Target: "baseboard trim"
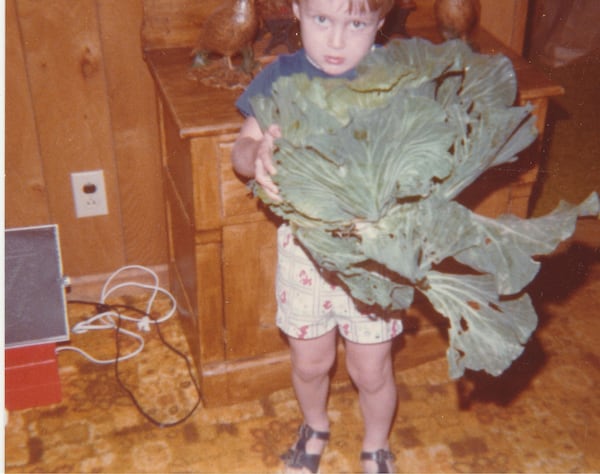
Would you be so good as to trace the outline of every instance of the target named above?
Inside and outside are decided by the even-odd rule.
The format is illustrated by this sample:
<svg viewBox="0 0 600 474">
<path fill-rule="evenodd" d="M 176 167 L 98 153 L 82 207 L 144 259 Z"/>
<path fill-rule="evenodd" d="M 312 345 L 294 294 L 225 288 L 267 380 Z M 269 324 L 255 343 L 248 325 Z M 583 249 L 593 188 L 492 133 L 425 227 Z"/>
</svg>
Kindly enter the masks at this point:
<svg viewBox="0 0 600 474">
<path fill-rule="evenodd" d="M 67 290 L 67 299 L 75 299 L 82 300 L 97 301 L 101 298 L 102 288 L 113 273 L 92 274 L 75 277 L 70 277 L 70 284 Z M 150 279 L 147 273 L 140 269 L 132 268 L 120 275 L 113 280 L 115 284 L 122 283 L 129 281 L 137 281 L 145 283 L 150 283 Z M 163 264 L 152 266 L 144 266 L 156 273 L 159 279 L 159 285 L 164 289 L 169 290 L 169 269 L 168 264 Z M 144 289 L 132 287 L 127 293 L 133 296 L 144 293 Z"/>
</svg>

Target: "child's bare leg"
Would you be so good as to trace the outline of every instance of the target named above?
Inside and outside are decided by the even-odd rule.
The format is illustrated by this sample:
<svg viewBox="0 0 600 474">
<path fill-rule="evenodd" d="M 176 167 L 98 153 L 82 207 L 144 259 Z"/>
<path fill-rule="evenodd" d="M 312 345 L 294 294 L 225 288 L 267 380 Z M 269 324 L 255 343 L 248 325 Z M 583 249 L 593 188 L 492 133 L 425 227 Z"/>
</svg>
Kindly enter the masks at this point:
<svg viewBox="0 0 600 474">
<path fill-rule="evenodd" d="M 368 452 L 374 452 L 380 449 L 389 449 L 389 433 L 395 413 L 397 400 L 397 391 L 394 377 L 391 351 L 392 341 L 376 344 L 360 344 L 346 341 L 346 358 L 348 371 L 359 391 L 359 400 L 365 428 L 362 450 Z M 376 472 L 376 465 L 374 461 L 363 461 L 364 472 Z"/>
<path fill-rule="evenodd" d="M 306 424 L 319 431 L 326 431 L 329 427 L 326 404 L 329 391 L 330 380 L 329 373 L 335 359 L 336 351 L 336 331 L 333 330 L 318 338 L 302 340 L 289 337 L 292 363 L 292 380 L 296 395 Z"/>
<path fill-rule="evenodd" d="M 304 423 L 308 425 L 315 430 L 325 432 L 329 431 L 329 421 L 327 413 L 327 400 L 329 391 L 330 379 L 329 373 L 335 359 L 336 351 L 336 330 L 333 330 L 318 338 L 302 340 L 289 337 L 292 365 L 292 380 L 295 391 L 304 419 Z M 320 454 L 323 450 L 326 442 L 319 439 L 313 438 L 307 441 L 306 452 L 310 454 Z M 286 472 L 295 472 L 290 468 L 286 468 Z"/>
</svg>

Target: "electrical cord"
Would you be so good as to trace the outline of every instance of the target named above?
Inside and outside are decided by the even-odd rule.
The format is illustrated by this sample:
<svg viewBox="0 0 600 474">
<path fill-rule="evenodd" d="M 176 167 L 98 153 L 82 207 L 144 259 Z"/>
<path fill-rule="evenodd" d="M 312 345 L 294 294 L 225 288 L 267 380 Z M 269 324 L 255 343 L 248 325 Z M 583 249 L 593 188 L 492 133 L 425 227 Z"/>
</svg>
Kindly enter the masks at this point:
<svg viewBox="0 0 600 474">
<path fill-rule="evenodd" d="M 201 402 L 201 390 L 188 357 L 166 341 L 160 329 L 160 323 L 164 322 L 173 316 L 177 307 L 174 297 L 158 285 L 158 277 L 152 270 L 136 265 L 121 268 L 110 276 L 103 287 L 101 295 L 101 301 L 69 300 L 69 304 L 91 305 L 96 308 L 97 314 L 73 326 L 72 333 L 81 334 L 91 330 L 115 330 L 116 356 L 112 359 L 97 359 L 85 351 L 75 346 L 63 346 L 56 348 L 57 352 L 64 351 L 75 351 L 94 363 L 101 364 L 114 364 L 115 376 L 120 386 L 128 395 L 138 410 L 143 416 L 154 424 L 162 428 L 175 426 L 184 422 L 193 414 Z M 122 327 L 123 321 L 135 322 L 140 331 L 149 332 L 153 324 L 163 345 L 185 361 L 189 375 L 198 395 L 196 402 L 186 415 L 173 422 L 162 422 L 153 417 L 142 408 L 135 395 L 122 381 L 119 370 L 119 362 L 133 358 L 143 350 L 145 344 L 144 339 L 141 335 Z M 122 304 L 107 304 L 106 299 L 117 290 L 127 287 L 136 287 L 151 290 L 151 294 L 145 311 L 134 306 Z M 111 281 L 121 273 L 133 269 L 141 270 L 148 273 L 152 276 L 154 284 L 150 285 L 134 282 L 126 282 L 110 287 Z M 164 316 L 156 319 L 152 317 L 151 309 L 158 294 L 165 294 L 171 302 L 171 307 Z M 135 350 L 125 355 L 121 355 L 120 338 L 121 333 L 133 338 L 139 343 Z M 123 313 L 130 310 L 141 317 L 134 317 Z"/>
<path fill-rule="evenodd" d="M 128 395 L 140 413 L 150 421 L 161 428 L 168 427 L 172 427 L 181 424 L 191 417 L 201 402 L 201 390 L 196 378 L 193 374 L 193 369 L 189 359 L 186 355 L 174 347 L 165 340 L 158 324 L 155 325 L 159 337 L 161 341 L 166 347 L 185 361 L 189 375 L 195 387 L 198 397 L 193 407 L 189 410 L 187 414 L 173 422 L 162 422 L 154 418 L 142 408 L 134 394 L 123 382 L 120 377 L 119 370 L 119 361 L 120 347 L 118 335 L 121 326 L 122 318 L 119 318 L 118 321 L 116 343 L 116 351 L 117 353 L 115 365 L 115 376 L 119 384 Z M 129 309 L 137 309 L 134 308 L 122 305 Z M 148 313 L 147 315 L 151 320 L 152 318 Z"/>
<path fill-rule="evenodd" d="M 117 330 L 117 324 L 115 321 L 121 317 L 118 312 L 114 311 L 111 306 L 101 302 L 92 302 L 76 300 L 69 300 L 68 304 L 85 304 L 95 306 L 98 313 L 84 321 L 77 323 L 71 328 L 71 332 L 75 334 L 83 334 L 93 330 L 107 330 L 112 329 Z M 106 359 L 98 359 L 82 349 L 75 346 L 60 346 L 56 348 L 56 352 L 73 351 L 78 353 L 90 361 L 99 364 L 113 364 L 118 362 L 116 358 Z M 130 336 L 138 342 L 136 349 L 128 354 L 119 357 L 123 360 L 127 360 L 136 356 L 143 350 L 145 343 L 143 337 L 137 333 L 120 327 L 120 332 Z"/>
<path fill-rule="evenodd" d="M 100 301 L 96 303 L 98 313 L 90 318 L 74 325 L 70 330 L 76 334 L 83 334 L 89 331 L 98 330 L 114 330 L 117 326 L 116 321 L 119 317 L 136 324 L 139 331 L 150 332 L 150 324 L 160 324 L 171 318 L 176 311 L 177 305 L 175 299 L 170 293 L 159 286 L 159 279 L 155 272 L 145 267 L 137 265 L 131 265 L 120 268 L 109 277 L 101 289 Z M 119 290 L 128 287 L 132 287 L 152 291 L 143 316 L 137 318 L 119 314 L 106 304 L 107 298 Z M 130 281 L 112 285 L 113 280 L 123 273 L 131 270 L 140 270 L 148 274 L 152 278 L 153 284 L 148 284 Z M 151 312 L 158 294 L 163 294 L 169 299 L 171 306 L 164 316 L 154 320 L 148 316 Z M 121 360 L 131 359 L 139 354 L 144 349 L 144 340 L 141 335 L 122 327 L 121 332 L 137 341 L 138 347 L 132 352 L 122 356 Z M 115 363 L 116 359 L 97 359 L 82 349 L 72 346 L 60 346 L 56 351 L 76 351 L 91 361 L 98 364 L 110 364 Z"/>
</svg>

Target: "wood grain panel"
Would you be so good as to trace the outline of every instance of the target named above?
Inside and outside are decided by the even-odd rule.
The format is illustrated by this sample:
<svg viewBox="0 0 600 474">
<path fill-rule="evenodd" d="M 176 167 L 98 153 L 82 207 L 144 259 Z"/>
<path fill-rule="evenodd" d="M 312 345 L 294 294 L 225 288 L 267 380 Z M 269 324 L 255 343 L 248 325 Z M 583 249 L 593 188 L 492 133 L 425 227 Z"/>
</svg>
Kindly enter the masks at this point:
<svg viewBox="0 0 600 474">
<path fill-rule="evenodd" d="M 108 105 L 106 99 L 106 84 L 98 31 L 96 3 L 92 0 L 48 0 L 42 3 L 35 0 L 18 0 L 17 4 L 39 138 L 40 148 L 48 194 L 51 220 L 59 225 L 63 247 L 63 262 L 66 273 L 75 276 L 84 274 L 113 271 L 124 263 L 122 231 Z M 70 172 L 103 169 L 106 181 L 109 216 L 79 219 L 75 217 L 70 181 Z"/>
<path fill-rule="evenodd" d="M 198 138 L 191 140 L 191 153 L 194 158 L 192 164 L 192 171 L 194 175 L 194 216 L 196 229 L 214 229 L 220 227 L 222 219 L 222 205 L 219 192 L 219 183 L 218 178 L 219 168 L 219 164 L 217 160 L 217 138 L 213 137 L 208 137 L 204 138 Z"/>
<path fill-rule="evenodd" d="M 225 319 L 224 323 L 227 328 L 227 359 L 245 358 L 278 351 L 284 349 L 284 342 L 274 322 L 276 311 L 275 282 L 276 260 L 276 228 L 271 222 L 266 221 L 223 227 L 223 289 L 225 301 Z"/>
<path fill-rule="evenodd" d="M 195 248 L 193 236 L 194 232 L 190 222 L 175 192 L 167 170 L 165 170 L 165 196 L 167 197 L 166 216 L 169 229 L 178 224 L 179 232 L 169 234 L 169 270 L 170 290 L 177 302 L 179 317 L 188 342 L 189 347 L 197 368 L 201 367 L 200 339 L 196 336 L 198 332 L 198 325 L 196 301 L 196 288 L 194 257 Z"/>
<path fill-rule="evenodd" d="M 213 10 L 222 4 L 222 0 L 144 0 L 144 19 L 142 31 L 143 44 L 146 49 L 157 49 L 179 47 L 188 47 L 194 45 L 198 36 L 203 21 Z"/>
<path fill-rule="evenodd" d="M 219 144 L 221 199 L 223 203 L 223 216 L 227 218 L 246 215 L 259 211 L 259 200 L 254 198 L 252 192 L 240 178 L 235 173 L 231 164 L 231 153 L 235 136 L 230 136 L 231 140 L 226 139 Z"/>
<path fill-rule="evenodd" d="M 38 225 L 50 223 L 50 216 L 37 135 L 36 134 L 34 114 L 28 86 L 28 80 L 21 42 L 18 21 L 16 14 L 15 0 L 7 0 L 6 5 L 6 51 L 5 62 L 6 66 L 5 123 L 5 224 L 6 228 Z"/>
<path fill-rule="evenodd" d="M 165 113 L 162 117 L 162 127 L 161 131 L 164 143 L 164 148 L 162 160 L 164 166 L 173 180 L 176 195 L 181 201 L 184 210 L 190 221 L 193 223 L 194 209 L 194 200 L 193 177 L 192 161 L 190 153 L 190 141 L 182 140 L 179 133 L 179 129 L 172 119 L 171 114 Z M 162 105 L 160 109 L 165 109 Z"/>
<path fill-rule="evenodd" d="M 126 261 L 149 265 L 167 261 L 167 250 L 163 194 L 160 170 L 160 151 L 154 83 L 143 59 L 139 26 L 142 22 L 143 6 L 141 0 L 105 0 L 98 2 L 98 7 L 103 56 L 106 69 L 108 98 L 117 167 L 119 196 L 123 220 L 124 249 Z"/>
<path fill-rule="evenodd" d="M 234 109 L 234 103 L 240 94 L 240 90 L 214 88 L 201 84 L 190 70 L 190 61 L 189 50 L 180 48 L 167 51 L 151 51 L 145 53 L 146 60 L 155 80 L 165 108 L 173 115 L 173 119 L 177 125 L 181 138 L 189 138 L 203 136 L 215 136 L 227 133 L 238 133 L 244 118 Z"/>
<path fill-rule="evenodd" d="M 481 0 L 481 23 L 484 28 L 504 44 L 509 47 L 518 54 L 522 54 L 523 50 L 528 9 L 528 0 Z"/>
<path fill-rule="evenodd" d="M 221 283 L 223 278 L 222 269 L 222 246 L 220 242 L 214 242 L 196 246 L 196 267 L 195 267 L 197 282 L 196 304 L 198 309 L 198 332 L 200 339 L 201 361 L 209 362 L 226 359 L 225 337 L 226 327 L 223 320 L 223 309 L 224 301 Z"/>
</svg>

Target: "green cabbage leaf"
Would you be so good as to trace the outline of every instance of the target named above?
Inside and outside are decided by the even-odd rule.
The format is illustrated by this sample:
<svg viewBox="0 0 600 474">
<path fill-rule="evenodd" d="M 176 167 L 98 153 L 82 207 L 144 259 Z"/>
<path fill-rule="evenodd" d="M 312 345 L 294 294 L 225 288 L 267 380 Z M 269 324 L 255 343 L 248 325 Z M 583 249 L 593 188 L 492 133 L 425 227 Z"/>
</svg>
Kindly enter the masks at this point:
<svg viewBox="0 0 600 474">
<path fill-rule="evenodd" d="M 280 190 L 282 202 L 272 202 L 255 182 L 254 191 L 277 214 L 288 222 L 298 240 L 323 272 L 334 275 L 360 304 L 376 308 L 383 317 L 412 306 L 417 290 L 450 322 L 448 357 L 450 377 L 459 379 L 466 369 L 483 370 L 495 376 L 503 372 L 521 353 L 537 324 L 537 315 L 524 289 L 535 277 L 541 264 L 534 257 L 549 253 L 573 233 L 578 217 L 597 215 L 600 207 L 596 193 L 579 205 L 562 203 L 549 215 L 529 220 L 506 214 L 494 219 L 476 214 L 455 199 L 489 168 L 516 160 L 518 154 L 535 140 L 537 133 L 530 106 L 514 107 L 517 90 L 515 72 L 506 56 L 477 54 L 459 40 L 436 45 L 422 39 L 394 40 L 371 53 L 360 65 L 356 80 L 309 79 L 304 74 L 281 78 L 274 84 L 271 97 L 254 97 L 252 106 L 262 128 L 277 123 L 283 132 L 273 156 L 278 173 L 273 178 Z"/>
</svg>

